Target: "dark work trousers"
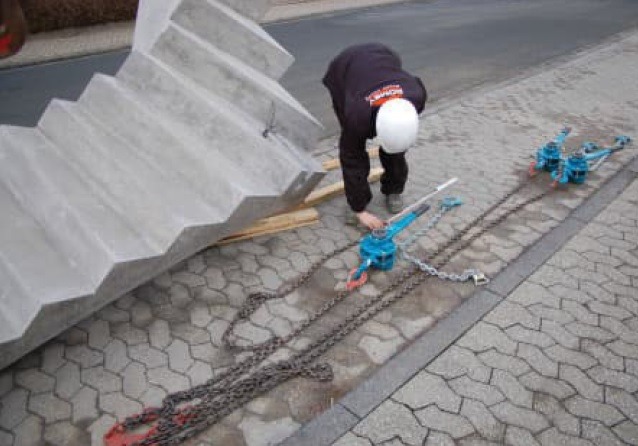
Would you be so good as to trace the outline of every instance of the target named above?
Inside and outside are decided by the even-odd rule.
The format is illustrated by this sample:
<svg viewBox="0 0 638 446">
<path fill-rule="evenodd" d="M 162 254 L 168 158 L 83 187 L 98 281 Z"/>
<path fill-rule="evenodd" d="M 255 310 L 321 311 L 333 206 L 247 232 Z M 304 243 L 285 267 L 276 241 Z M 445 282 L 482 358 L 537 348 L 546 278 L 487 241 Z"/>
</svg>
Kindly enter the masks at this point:
<svg viewBox="0 0 638 446">
<path fill-rule="evenodd" d="M 408 177 L 408 167 L 404 152 L 393 154 L 386 153 L 381 146 L 379 153 L 381 164 L 384 169 L 384 173 L 381 178 L 381 192 L 386 195 L 391 194 L 402 194 Z"/>
</svg>

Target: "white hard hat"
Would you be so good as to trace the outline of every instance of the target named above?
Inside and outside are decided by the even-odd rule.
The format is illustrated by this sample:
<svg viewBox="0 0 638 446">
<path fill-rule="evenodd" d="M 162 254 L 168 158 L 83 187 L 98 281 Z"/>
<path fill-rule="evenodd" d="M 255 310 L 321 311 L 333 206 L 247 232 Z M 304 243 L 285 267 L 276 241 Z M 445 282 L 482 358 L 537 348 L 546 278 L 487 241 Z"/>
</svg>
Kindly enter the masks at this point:
<svg viewBox="0 0 638 446">
<path fill-rule="evenodd" d="M 379 109 L 376 120 L 376 132 L 384 151 L 388 153 L 398 153 L 403 152 L 415 144 L 417 138 L 419 121 L 417 110 L 410 101 L 400 98 L 395 98 L 384 103 Z"/>
</svg>

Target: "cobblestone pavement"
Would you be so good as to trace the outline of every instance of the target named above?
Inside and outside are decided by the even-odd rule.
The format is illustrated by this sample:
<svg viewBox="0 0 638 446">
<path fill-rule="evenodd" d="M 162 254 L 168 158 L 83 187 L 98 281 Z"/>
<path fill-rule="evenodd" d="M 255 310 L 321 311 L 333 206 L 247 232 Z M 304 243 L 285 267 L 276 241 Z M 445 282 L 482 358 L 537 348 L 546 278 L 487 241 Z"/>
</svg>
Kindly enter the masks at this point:
<svg viewBox="0 0 638 446">
<path fill-rule="evenodd" d="M 490 444 L 525 445 L 607 445 L 638 444 L 638 401 L 635 397 L 638 387 L 638 179 L 624 193 L 484 318 L 337 442 L 333 446 L 408 445 L 486 445 Z"/>
<path fill-rule="evenodd" d="M 92 316 L 0 373 L 0 445 L 99 445 L 104 432 L 117 421 L 148 406 L 158 405 L 166 394 L 203 382 L 240 360 L 222 348 L 219 338 L 249 292 L 274 289 L 294 278 L 324 254 L 361 236 L 359 231 L 343 226 L 344 201 L 337 199 L 320 206 L 321 222 L 317 225 L 202 252 Z M 638 88 L 633 75 L 638 69 L 638 34 L 629 34 L 619 41 L 531 77 L 444 108 L 424 118 L 419 148 L 410 152 L 411 177 L 406 195 L 410 202 L 454 175 L 463 179 L 453 192 L 463 197 L 467 203 L 446 217 L 438 227 L 420 240 L 418 254 L 435 247 L 526 178 L 531 153 L 568 123 L 576 129 L 572 144 L 588 139 L 604 142 L 620 132 L 638 136 Z M 190 444 L 202 445 L 259 446 L 276 444 L 330 406 L 421 333 L 452 310 L 474 291 L 473 284 L 450 284 L 431 280 L 400 302 L 376 316 L 324 356 L 336 373 L 331 384 L 294 379 L 238 410 Z M 583 186 L 560 191 L 529 207 L 461 254 L 447 268 L 452 271 L 475 265 L 492 276 L 565 217 L 634 155 L 628 150 L 616 155 Z M 482 365 L 466 377 L 459 376 L 450 400 L 414 411 L 437 426 L 453 419 L 454 435 L 470 435 L 471 422 L 451 415 L 459 407 L 479 420 L 487 406 L 503 417 L 515 417 L 536 400 L 516 384 L 524 374 L 529 382 L 544 383 L 541 371 L 487 373 L 488 367 Z M 289 332 L 342 287 L 348 270 L 357 264 L 357 254 L 350 251 L 328 262 L 306 286 L 282 300 L 270 302 L 234 332 L 245 343 L 259 343 L 272 336 Z M 596 316 L 594 310 L 573 298 L 572 337 L 623 333 L 617 345 L 628 349 L 632 319 Z M 381 289 L 394 273 L 374 273 L 371 282 L 276 356 L 281 359 L 303 347 Z M 516 343 L 530 335 L 528 357 L 540 356 L 541 348 L 553 338 L 537 328 L 540 316 L 518 303 L 524 323 L 506 328 L 509 341 L 503 340 L 503 350 L 485 355 L 496 363 L 504 357 L 495 354 L 517 354 Z M 603 383 L 626 379 L 619 371 L 607 373 L 593 365 L 592 386 L 584 386 L 588 397 L 603 403 L 609 393 L 625 409 L 604 409 L 608 416 L 600 426 L 618 428 L 619 415 L 633 410 L 627 394 L 608 391 Z M 502 400 L 461 404 L 460 389 L 473 383 L 467 379 L 496 385 L 503 395 Z M 625 281 L 634 273 L 600 262 L 599 270 L 586 273 L 593 281 L 591 293 L 597 293 L 595 278 L 624 275 L 625 279 L 605 294 L 635 289 Z M 416 444 L 424 438 L 424 429 L 413 423 L 405 428 L 404 444 Z M 568 363 L 557 372 L 577 383 L 583 374 L 578 364 Z M 546 176 L 533 181 L 517 201 L 548 187 Z M 559 397 L 546 398 L 543 411 L 561 417 Z M 480 341 L 489 342 L 498 330 L 496 323 L 484 323 Z M 544 267 L 546 279 L 555 287 L 570 286 L 555 277 L 556 267 Z M 432 372 L 424 377 L 444 393 L 450 385 Z M 592 247 L 610 240 L 624 250 L 627 246 L 610 235 L 591 241 Z M 559 322 L 548 317 L 542 328 L 561 334 Z M 533 417 L 538 422 L 530 432 L 546 431 L 547 418 Z M 409 406 L 390 402 L 388 407 L 407 416 Z M 551 355 L 532 361 L 537 368 L 552 363 Z M 551 350 L 556 356 L 573 347 L 571 343 Z M 574 397 L 569 407 L 592 408 Z M 380 211 L 382 199 L 377 192 L 372 208 Z M 601 301 L 597 311 L 608 310 Z M 598 317 L 600 327 L 590 325 Z"/>
</svg>

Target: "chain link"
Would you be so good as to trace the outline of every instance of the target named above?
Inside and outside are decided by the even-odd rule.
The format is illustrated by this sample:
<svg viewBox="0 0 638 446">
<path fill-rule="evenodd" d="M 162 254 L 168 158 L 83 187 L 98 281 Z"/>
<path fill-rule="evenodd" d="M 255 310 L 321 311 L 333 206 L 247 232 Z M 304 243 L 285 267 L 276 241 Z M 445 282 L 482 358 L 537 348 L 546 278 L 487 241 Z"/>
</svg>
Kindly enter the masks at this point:
<svg viewBox="0 0 638 446">
<path fill-rule="evenodd" d="M 222 338 L 224 345 L 234 351 L 249 352 L 249 356 L 204 384 L 167 396 L 160 407 L 127 419 L 123 424 L 127 429 L 133 429 L 146 423 L 150 416 L 158 417 L 157 430 L 151 435 L 132 446 L 161 446 L 176 445 L 198 434 L 252 400 L 294 377 L 303 377 L 325 382 L 333 380 L 333 371 L 328 363 L 314 363 L 332 347 L 378 313 L 409 294 L 429 277 L 446 275 L 440 271 L 453 257 L 491 229 L 524 207 L 540 200 L 551 191 L 543 192 L 517 204 L 491 220 L 486 220 L 507 201 L 522 190 L 525 184 L 521 183 L 487 209 L 430 255 L 432 262 L 420 261 L 425 267 L 416 262 L 409 268 L 399 273 L 389 285 L 367 302 L 359 306 L 331 330 L 288 359 L 258 367 L 277 351 L 291 341 L 318 319 L 327 313 L 351 292 L 341 291 L 285 337 L 274 337 L 262 344 L 250 346 L 238 346 L 229 339 L 237 323 L 250 317 L 261 305 L 270 300 L 283 297 L 303 285 L 325 261 L 348 250 L 357 245 L 355 241 L 324 256 L 295 281 L 282 287 L 277 293 L 261 293 L 251 294 L 229 325 Z M 430 230 L 447 212 L 443 211 L 436 214 L 428 225 Z M 474 228 L 479 229 L 465 240 L 464 238 Z"/>
</svg>

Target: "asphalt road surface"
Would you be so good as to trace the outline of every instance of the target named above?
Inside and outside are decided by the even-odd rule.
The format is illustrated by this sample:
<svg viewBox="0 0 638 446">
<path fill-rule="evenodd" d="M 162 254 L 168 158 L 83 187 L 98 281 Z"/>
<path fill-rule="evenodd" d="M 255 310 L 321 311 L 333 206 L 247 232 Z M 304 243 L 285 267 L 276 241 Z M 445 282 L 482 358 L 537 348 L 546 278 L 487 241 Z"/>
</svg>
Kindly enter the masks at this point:
<svg viewBox="0 0 638 446">
<path fill-rule="evenodd" d="M 339 129 L 332 113 L 328 94 L 320 82 L 330 60 L 342 49 L 352 44 L 373 41 L 383 42 L 396 50 L 402 57 L 406 68 L 422 78 L 429 92 L 431 102 L 460 94 L 477 86 L 503 81 L 541 64 L 601 42 L 619 32 L 638 26 L 638 0 L 431 0 L 409 2 L 268 25 L 265 29 L 296 57 L 296 62 L 282 79 L 282 84 L 310 110 L 326 127 L 325 136 L 335 135 Z M 78 97 L 94 72 L 115 73 L 125 58 L 127 51 L 111 53 L 28 67 L 0 71 L 0 124 L 34 126 L 49 100 L 54 97 L 74 100 Z"/>
</svg>

